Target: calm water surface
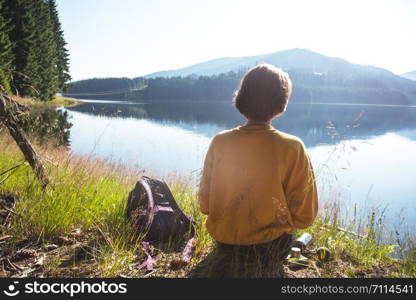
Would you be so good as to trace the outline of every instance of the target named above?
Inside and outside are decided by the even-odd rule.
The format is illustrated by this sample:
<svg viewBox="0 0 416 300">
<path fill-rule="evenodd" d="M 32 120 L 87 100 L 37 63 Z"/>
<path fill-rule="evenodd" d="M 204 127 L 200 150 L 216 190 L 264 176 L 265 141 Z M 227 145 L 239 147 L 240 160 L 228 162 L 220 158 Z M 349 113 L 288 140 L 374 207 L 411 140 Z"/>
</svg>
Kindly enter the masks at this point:
<svg viewBox="0 0 416 300">
<path fill-rule="evenodd" d="M 312 159 L 317 178 L 321 200 L 338 200 L 351 216 L 355 204 L 358 212 L 365 213 L 370 208 L 376 207 L 385 214 L 391 224 L 398 228 L 408 227 L 413 228 L 416 220 L 416 107 L 368 106 L 359 105 L 289 104 L 286 113 L 272 123 L 277 129 L 300 137 L 304 142 Z M 197 177 L 202 166 L 205 155 L 211 139 L 217 132 L 243 124 L 244 120 L 229 103 L 141 103 L 114 101 L 85 100 L 85 104 L 69 109 L 73 125 L 70 138 L 72 151 L 84 155 L 92 155 L 158 173 L 162 176 L 175 172 L 181 174 Z"/>
</svg>

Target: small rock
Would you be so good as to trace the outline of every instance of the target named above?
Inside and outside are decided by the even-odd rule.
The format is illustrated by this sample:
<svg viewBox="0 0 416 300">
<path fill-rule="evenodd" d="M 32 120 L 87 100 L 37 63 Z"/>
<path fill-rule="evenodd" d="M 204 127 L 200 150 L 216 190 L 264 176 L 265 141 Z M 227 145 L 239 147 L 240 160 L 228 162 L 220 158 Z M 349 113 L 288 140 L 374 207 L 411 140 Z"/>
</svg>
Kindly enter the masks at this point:
<svg viewBox="0 0 416 300">
<path fill-rule="evenodd" d="M 15 258 L 20 259 L 25 259 L 35 257 L 37 256 L 37 251 L 33 249 L 22 249 L 15 254 Z"/>
<path fill-rule="evenodd" d="M 43 247 L 45 251 L 50 251 L 58 248 L 59 246 L 55 244 L 45 244 L 47 245 L 43 245 L 45 246 Z"/>
<path fill-rule="evenodd" d="M 82 232 L 80 228 L 76 228 L 78 229 L 73 230 L 69 235 L 73 237 L 77 237 L 81 236 Z"/>
<path fill-rule="evenodd" d="M 33 266 L 36 267 L 41 267 L 43 265 L 44 261 L 44 256 L 40 256 L 42 257 L 39 257 L 38 261 L 37 259 Z"/>
</svg>

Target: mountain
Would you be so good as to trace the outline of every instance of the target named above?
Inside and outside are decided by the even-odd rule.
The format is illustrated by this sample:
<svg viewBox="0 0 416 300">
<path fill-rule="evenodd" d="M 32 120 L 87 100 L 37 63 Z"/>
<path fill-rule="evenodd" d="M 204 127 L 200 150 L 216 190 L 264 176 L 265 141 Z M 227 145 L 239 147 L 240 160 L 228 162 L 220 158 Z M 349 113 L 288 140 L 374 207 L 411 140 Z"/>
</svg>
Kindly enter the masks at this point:
<svg viewBox="0 0 416 300">
<path fill-rule="evenodd" d="M 412 72 L 408 72 L 401 75 L 402 77 L 412 80 L 416 80 L 416 71 L 410 71 Z"/>
<path fill-rule="evenodd" d="M 310 68 L 317 72 L 324 72 L 330 69 L 344 67 L 349 64 L 345 59 L 327 57 L 322 55 L 305 49 L 296 48 L 262 55 L 253 56 L 220 58 L 192 65 L 181 69 L 175 70 L 161 71 L 144 76 L 149 78 L 160 77 L 187 76 L 192 74 L 209 76 L 250 68 L 260 63 L 268 63 L 285 69 L 290 68 Z"/>
<path fill-rule="evenodd" d="M 310 71 L 314 73 L 326 74 L 332 72 L 355 72 L 360 71 L 369 74 L 373 73 L 382 76 L 395 76 L 392 72 L 375 67 L 352 64 L 341 58 L 329 57 L 306 49 L 296 48 L 262 55 L 241 57 L 236 57 L 220 58 L 196 64 L 176 70 L 162 71 L 146 75 L 147 78 L 183 76 L 194 75 L 204 75 L 208 76 L 215 75 L 232 71 L 238 72 L 240 70 L 250 68 L 260 63 L 268 63 L 279 67 L 287 71 L 292 69 L 296 69 L 306 71 Z"/>
</svg>

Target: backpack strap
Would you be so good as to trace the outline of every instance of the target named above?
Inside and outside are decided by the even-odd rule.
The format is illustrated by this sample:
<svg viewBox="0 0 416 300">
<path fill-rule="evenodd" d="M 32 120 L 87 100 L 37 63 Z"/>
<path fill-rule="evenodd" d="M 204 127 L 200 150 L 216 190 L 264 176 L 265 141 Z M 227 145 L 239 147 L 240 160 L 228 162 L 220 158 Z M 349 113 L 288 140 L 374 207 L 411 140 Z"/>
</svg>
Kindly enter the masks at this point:
<svg viewBox="0 0 416 300">
<path fill-rule="evenodd" d="M 150 187 L 147 181 L 151 178 L 143 176 L 136 184 L 133 190 L 129 193 L 128 197 L 126 214 L 129 219 L 133 217 L 132 213 L 134 212 L 140 202 L 138 203 L 136 200 L 141 197 L 143 197 L 143 190 L 146 195 L 144 198 L 147 198 L 145 203 L 146 209 L 143 213 L 147 216 L 146 219 L 146 223 L 142 228 L 145 232 L 149 231 L 153 221 L 155 213 L 156 213 L 157 209 L 155 205 L 153 195 Z"/>
<path fill-rule="evenodd" d="M 148 198 L 148 204 L 147 211 L 148 215 L 147 222 L 145 227 L 145 231 L 148 232 L 153 222 L 154 216 L 156 212 L 157 207 L 155 205 L 152 192 L 150 187 L 147 181 L 147 179 L 151 179 L 150 178 L 143 176 L 139 181 L 138 183 L 142 185 L 145 191 Z"/>
</svg>

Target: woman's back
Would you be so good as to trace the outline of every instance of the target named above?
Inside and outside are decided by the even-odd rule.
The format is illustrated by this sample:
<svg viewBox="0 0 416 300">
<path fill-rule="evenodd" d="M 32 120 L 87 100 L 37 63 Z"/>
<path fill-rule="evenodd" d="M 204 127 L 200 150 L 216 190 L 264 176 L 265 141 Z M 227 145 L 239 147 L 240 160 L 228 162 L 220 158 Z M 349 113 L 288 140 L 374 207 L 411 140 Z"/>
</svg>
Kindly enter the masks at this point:
<svg viewBox="0 0 416 300">
<path fill-rule="evenodd" d="M 269 125 L 245 125 L 220 133 L 213 139 L 206 158 L 199 194 L 202 211 L 208 214 L 207 229 L 214 239 L 223 243 L 237 245 L 248 245 L 268 242 L 287 232 L 291 232 L 296 228 L 304 228 L 311 224 L 316 215 L 317 209 L 317 199 L 315 182 L 312 167 L 301 140 L 295 137 L 278 131 Z"/>
</svg>

